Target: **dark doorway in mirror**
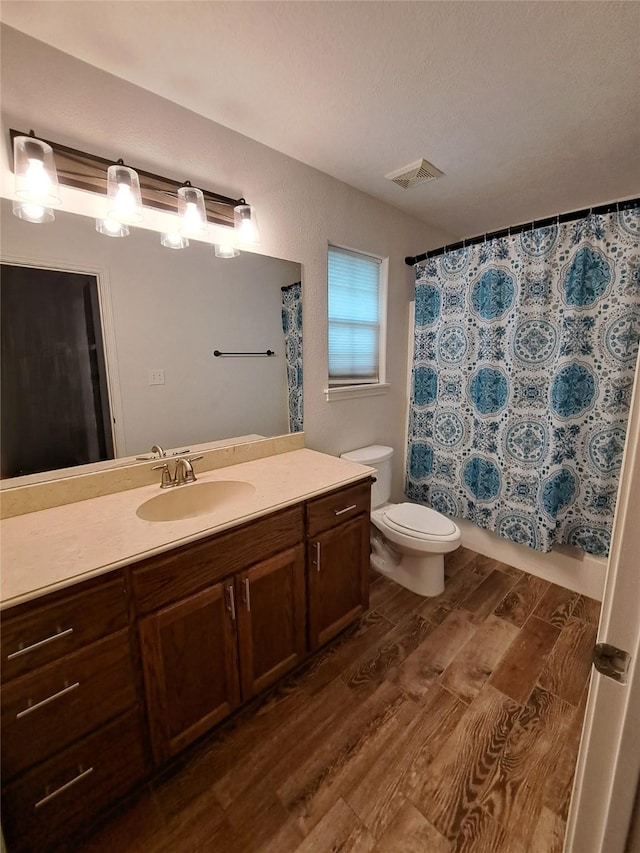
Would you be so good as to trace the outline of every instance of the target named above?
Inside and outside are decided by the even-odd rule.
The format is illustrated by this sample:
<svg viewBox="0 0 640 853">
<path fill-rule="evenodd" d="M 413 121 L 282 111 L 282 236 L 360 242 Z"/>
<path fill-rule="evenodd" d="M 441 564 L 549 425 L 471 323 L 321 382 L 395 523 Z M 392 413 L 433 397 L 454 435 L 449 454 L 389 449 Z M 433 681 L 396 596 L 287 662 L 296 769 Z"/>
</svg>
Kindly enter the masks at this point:
<svg viewBox="0 0 640 853">
<path fill-rule="evenodd" d="M 2 373 L 0 405 L 2 434 L 1 457 L 1 477 L 6 478 L 115 458 L 114 453 L 98 293 L 97 278 L 91 275 L 2 263 L 0 288 Z"/>
</svg>

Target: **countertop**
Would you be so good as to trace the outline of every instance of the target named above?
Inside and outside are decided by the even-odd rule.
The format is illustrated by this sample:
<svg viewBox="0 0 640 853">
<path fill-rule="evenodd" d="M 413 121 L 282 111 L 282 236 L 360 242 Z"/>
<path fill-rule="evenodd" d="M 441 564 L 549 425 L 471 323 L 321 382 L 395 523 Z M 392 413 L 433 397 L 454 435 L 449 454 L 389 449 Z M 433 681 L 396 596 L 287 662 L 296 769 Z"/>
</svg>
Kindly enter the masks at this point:
<svg viewBox="0 0 640 853">
<path fill-rule="evenodd" d="M 2 521 L 0 607 L 6 608 L 246 522 L 331 490 L 366 478 L 375 472 L 371 468 L 307 449 L 301 449 L 198 474 L 194 464 L 199 483 L 227 480 L 238 480 L 251 483 L 256 491 L 249 497 L 197 517 L 176 521 L 149 522 L 136 516 L 137 507 L 151 498 L 162 493 L 159 484 L 132 489 L 21 515 Z M 189 484 L 176 488 L 189 489 Z"/>
</svg>

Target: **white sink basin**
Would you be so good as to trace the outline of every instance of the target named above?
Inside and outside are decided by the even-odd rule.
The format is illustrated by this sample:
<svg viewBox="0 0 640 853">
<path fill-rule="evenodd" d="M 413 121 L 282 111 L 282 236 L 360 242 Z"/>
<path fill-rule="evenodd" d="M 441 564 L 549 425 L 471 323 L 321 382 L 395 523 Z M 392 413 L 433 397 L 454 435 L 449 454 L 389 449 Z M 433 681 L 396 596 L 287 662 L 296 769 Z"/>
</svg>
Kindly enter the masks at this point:
<svg viewBox="0 0 640 853">
<path fill-rule="evenodd" d="M 166 491 L 148 500 L 139 506 L 136 512 L 137 516 L 145 521 L 161 522 L 173 521 L 201 516 L 231 504 L 235 504 L 249 497 L 256 491 L 252 484 L 241 481 L 214 481 L 210 482 L 182 485 Z"/>
</svg>

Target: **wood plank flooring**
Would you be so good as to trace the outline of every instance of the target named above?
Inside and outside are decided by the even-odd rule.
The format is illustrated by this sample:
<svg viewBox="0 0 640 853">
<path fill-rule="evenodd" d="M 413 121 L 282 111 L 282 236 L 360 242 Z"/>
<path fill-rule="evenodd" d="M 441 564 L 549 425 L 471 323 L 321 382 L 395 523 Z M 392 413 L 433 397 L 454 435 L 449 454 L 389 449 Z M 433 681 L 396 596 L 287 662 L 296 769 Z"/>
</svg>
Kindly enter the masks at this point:
<svg viewBox="0 0 640 853">
<path fill-rule="evenodd" d="M 199 743 L 155 781 L 101 822 L 80 848 L 85 853 L 162 853 L 338 853 L 561 853 L 600 604 L 462 548 L 446 557 L 446 592 L 434 599 L 424 599 L 377 575 L 373 580 L 370 612 L 280 687 Z"/>
</svg>

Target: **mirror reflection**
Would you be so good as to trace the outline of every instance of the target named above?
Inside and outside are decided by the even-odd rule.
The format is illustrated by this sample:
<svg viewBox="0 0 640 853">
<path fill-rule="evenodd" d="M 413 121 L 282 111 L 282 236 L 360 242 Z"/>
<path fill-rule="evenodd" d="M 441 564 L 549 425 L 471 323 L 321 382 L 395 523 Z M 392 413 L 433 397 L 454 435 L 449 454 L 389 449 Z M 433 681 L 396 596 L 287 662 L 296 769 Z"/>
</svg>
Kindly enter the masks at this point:
<svg viewBox="0 0 640 853">
<path fill-rule="evenodd" d="M 13 217 L 10 200 L 1 200 L 2 247 L 2 478 L 117 458 L 149 454 L 153 445 L 178 449 L 240 436 L 248 439 L 302 430 L 301 293 L 300 264 L 245 252 L 232 259 L 217 258 L 211 245 L 193 242 L 183 251 L 161 247 L 159 233 L 137 229 L 125 238 L 112 238 L 96 233 L 93 219 L 56 211 L 55 222 L 37 225 Z"/>
</svg>

